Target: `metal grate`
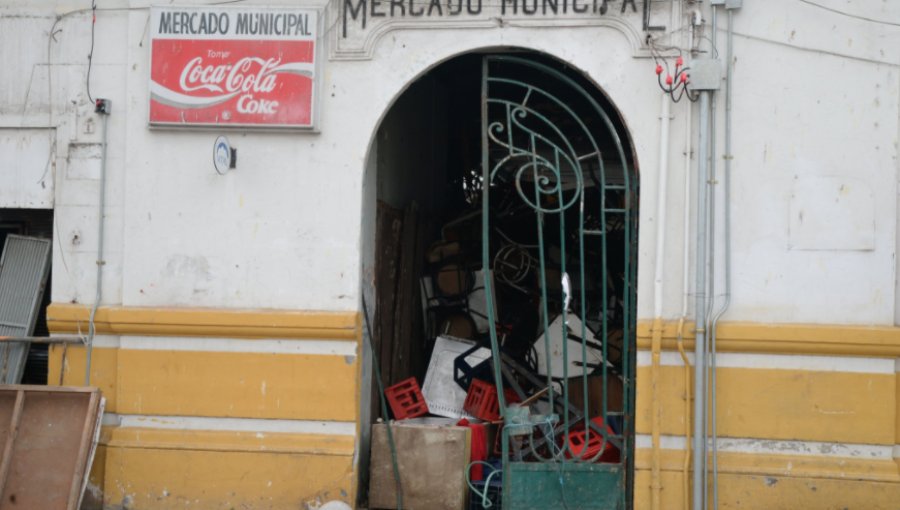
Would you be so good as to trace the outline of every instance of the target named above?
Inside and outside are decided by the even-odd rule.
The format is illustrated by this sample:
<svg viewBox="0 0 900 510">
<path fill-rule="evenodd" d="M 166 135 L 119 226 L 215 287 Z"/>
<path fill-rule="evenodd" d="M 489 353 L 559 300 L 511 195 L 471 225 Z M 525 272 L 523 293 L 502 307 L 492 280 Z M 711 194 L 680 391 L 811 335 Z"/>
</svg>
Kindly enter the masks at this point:
<svg viewBox="0 0 900 510">
<path fill-rule="evenodd" d="M 0 336 L 22 337 L 32 335 L 46 283 L 50 265 L 51 244 L 50 240 L 14 235 L 8 235 L 0 259 Z M 5 342 L 0 345 L 0 381 L 5 384 L 18 384 L 21 379 L 30 344 L 22 342 Z"/>
<path fill-rule="evenodd" d="M 483 264 L 489 275 L 485 282 L 487 301 L 498 306 L 487 306 L 489 321 L 504 324 L 503 275 L 498 273 L 496 287 L 490 273 L 495 252 L 501 252 L 508 241 L 491 236 L 495 230 L 514 231 L 531 258 L 538 289 L 532 299 L 540 336 L 534 343 L 541 378 L 527 377 L 534 388 L 546 388 L 535 413 L 528 407 L 506 407 L 502 441 L 504 506 L 513 510 L 527 510 L 564 507 L 584 509 L 628 508 L 633 445 L 633 381 L 634 365 L 636 217 L 637 183 L 616 129 L 606 112 L 580 84 L 559 70 L 532 60 L 509 56 L 485 56 L 482 70 L 482 206 Z M 490 327 L 495 382 L 502 408 L 503 353 L 510 340 Z M 589 391 L 592 381 L 600 380 L 600 389 Z M 591 403 L 590 395 L 600 393 L 600 402 Z M 583 397 L 580 405 L 573 403 L 576 392 Z"/>
</svg>

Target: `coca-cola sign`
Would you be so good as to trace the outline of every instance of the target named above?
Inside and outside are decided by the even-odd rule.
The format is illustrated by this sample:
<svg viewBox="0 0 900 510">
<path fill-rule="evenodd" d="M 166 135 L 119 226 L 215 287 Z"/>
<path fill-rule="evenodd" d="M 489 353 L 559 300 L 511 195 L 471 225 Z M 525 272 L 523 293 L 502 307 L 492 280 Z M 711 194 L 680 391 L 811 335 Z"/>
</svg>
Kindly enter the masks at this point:
<svg viewBox="0 0 900 510">
<path fill-rule="evenodd" d="M 168 7 L 151 9 L 150 123 L 156 125 L 314 128 L 316 119 L 315 103 L 317 70 L 317 11 L 305 9 L 273 8 Z"/>
</svg>

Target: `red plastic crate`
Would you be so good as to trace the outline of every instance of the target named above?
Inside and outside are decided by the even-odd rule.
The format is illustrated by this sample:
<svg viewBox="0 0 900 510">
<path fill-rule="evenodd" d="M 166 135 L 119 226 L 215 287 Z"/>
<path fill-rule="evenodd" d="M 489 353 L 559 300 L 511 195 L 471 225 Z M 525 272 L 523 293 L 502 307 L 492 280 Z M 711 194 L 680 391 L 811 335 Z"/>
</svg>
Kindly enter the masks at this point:
<svg viewBox="0 0 900 510">
<path fill-rule="evenodd" d="M 464 410 L 471 415 L 479 419 L 486 421 L 495 421 L 499 420 L 500 416 L 499 404 L 495 385 L 479 379 L 473 379 L 469 388 L 464 404 Z M 519 402 L 520 400 L 516 394 L 511 389 L 504 389 L 504 395 L 507 402 Z"/>
<path fill-rule="evenodd" d="M 570 457 L 577 456 L 584 460 L 592 460 L 598 462 L 618 462 L 619 458 L 619 451 L 612 443 L 607 440 L 596 431 L 592 429 L 586 445 L 585 438 L 588 434 L 585 429 L 570 432 L 568 438 L 569 452 L 566 453 Z M 614 432 L 609 426 L 604 424 L 603 418 L 598 416 L 590 420 L 597 426 L 606 430 L 608 436 L 612 436 Z"/>
<path fill-rule="evenodd" d="M 385 389 L 385 394 L 395 419 L 400 420 L 422 416 L 428 413 L 427 403 L 415 378 L 411 377 Z"/>
</svg>

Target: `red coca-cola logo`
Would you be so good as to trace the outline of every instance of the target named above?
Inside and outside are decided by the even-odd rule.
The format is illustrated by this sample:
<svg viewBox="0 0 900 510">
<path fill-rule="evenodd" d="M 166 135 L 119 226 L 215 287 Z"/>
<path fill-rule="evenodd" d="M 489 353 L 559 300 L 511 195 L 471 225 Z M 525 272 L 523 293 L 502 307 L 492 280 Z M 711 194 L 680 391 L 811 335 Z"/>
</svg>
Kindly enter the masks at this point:
<svg viewBox="0 0 900 510">
<path fill-rule="evenodd" d="M 153 40 L 153 54 L 151 70 L 151 122 L 174 124 L 309 126 L 312 122 L 312 101 L 314 70 L 314 43 L 310 41 L 166 40 Z"/>
<path fill-rule="evenodd" d="M 264 59 L 253 57 L 246 57 L 241 59 L 234 64 L 212 65 L 204 65 L 203 57 L 197 57 L 188 62 L 181 74 L 179 82 L 183 91 L 207 90 L 215 92 L 234 91 L 272 92 L 276 84 L 276 77 L 272 71 L 277 68 L 280 61 L 273 59 Z"/>
</svg>

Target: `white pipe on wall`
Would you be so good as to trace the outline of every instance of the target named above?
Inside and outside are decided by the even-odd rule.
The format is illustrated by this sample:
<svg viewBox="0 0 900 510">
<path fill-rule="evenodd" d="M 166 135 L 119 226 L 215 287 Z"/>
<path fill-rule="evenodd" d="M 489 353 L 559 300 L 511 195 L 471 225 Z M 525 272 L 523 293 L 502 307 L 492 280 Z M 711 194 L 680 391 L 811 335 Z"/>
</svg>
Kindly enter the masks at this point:
<svg viewBox="0 0 900 510">
<path fill-rule="evenodd" d="M 651 419 L 652 441 L 651 506 L 652 510 L 659 510 L 661 506 L 661 478 L 660 439 L 661 423 L 659 399 L 659 382 L 662 318 L 663 289 L 666 218 L 669 141 L 670 109 L 671 100 L 668 94 L 663 93 L 661 97 L 659 151 L 659 173 L 657 182 L 656 241 L 654 285 L 654 319 L 652 343 L 652 374 L 651 378 L 653 406 Z"/>
<path fill-rule="evenodd" d="M 665 220 L 667 204 L 668 156 L 669 150 L 669 131 L 671 115 L 670 110 L 671 98 L 666 94 L 662 94 L 660 113 L 659 166 L 656 220 L 656 251 L 654 283 L 654 318 L 662 316 L 664 265 L 664 249 L 666 224 Z"/>
<path fill-rule="evenodd" d="M 102 141 L 101 170 L 99 182 L 98 227 L 98 235 L 96 281 L 96 290 L 95 299 L 90 312 L 88 325 L 89 333 L 85 345 L 86 349 L 85 386 L 90 386 L 90 377 L 91 371 L 93 342 L 96 331 L 95 321 L 96 313 L 102 299 L 102 287 L 104 259 L 105 215 L 105 196 L 107 161 L 108 131 L 108 124 L 109 112 L 100 113 L 102 120 Z"/>
</svg>

